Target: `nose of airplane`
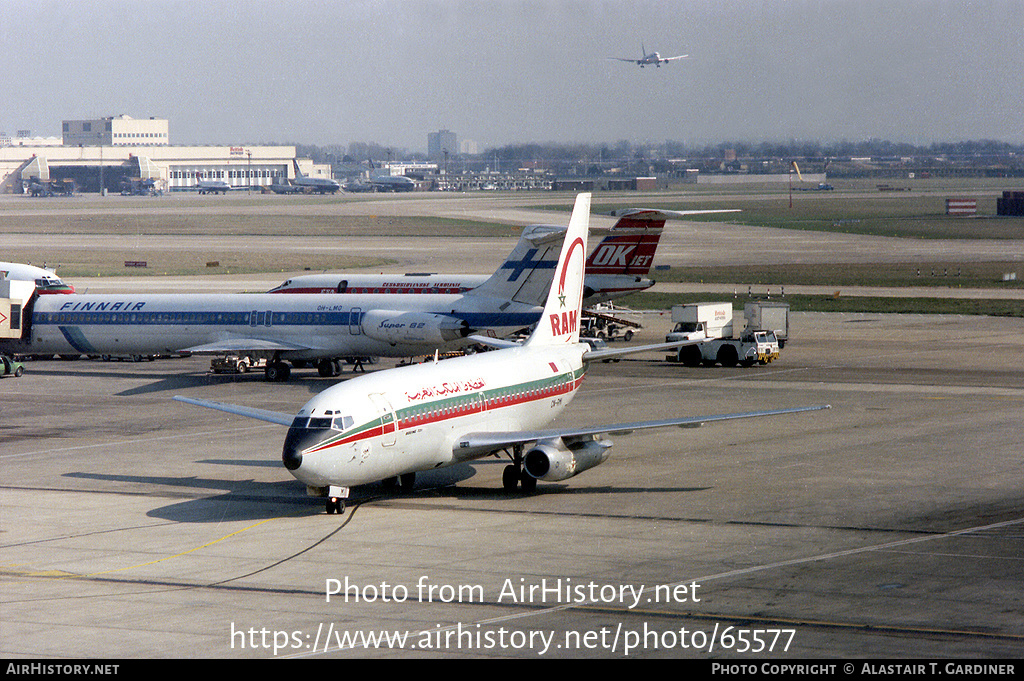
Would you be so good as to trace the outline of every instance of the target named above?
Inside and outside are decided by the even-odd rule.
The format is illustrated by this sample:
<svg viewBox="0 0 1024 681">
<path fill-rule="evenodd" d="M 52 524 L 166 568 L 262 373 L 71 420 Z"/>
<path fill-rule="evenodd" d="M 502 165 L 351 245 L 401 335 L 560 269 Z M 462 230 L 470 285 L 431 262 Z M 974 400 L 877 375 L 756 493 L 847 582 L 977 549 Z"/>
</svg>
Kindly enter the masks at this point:
<svg viewBox="0 0 1024 681">
<path fill-rule="evenodd" d="M 301 427 L 293 425 L 289 429 L 283 445 L 282 460 L 285 467 L 290 471 L 295 471 L 299 469 L 303 461 L 302 452 L 330 437 L 333 431 L 329 429 Z"/>
<path fill-rule="evenodd" d="M 286 468 L 291 471 L 297 470 L 301 466 L 302 460 L 302 455 L 300 451 L 286 442 L 283 450 L 282 457 L 283 463 Z"/>
</svg>

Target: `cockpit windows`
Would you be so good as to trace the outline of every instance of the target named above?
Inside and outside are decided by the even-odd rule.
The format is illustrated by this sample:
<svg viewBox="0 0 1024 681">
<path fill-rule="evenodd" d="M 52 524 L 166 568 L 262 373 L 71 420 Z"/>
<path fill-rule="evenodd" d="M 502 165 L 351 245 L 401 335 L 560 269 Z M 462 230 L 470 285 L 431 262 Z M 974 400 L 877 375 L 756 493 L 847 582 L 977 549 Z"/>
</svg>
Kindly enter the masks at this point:
<svg viewBox="0 0 1024 681">
<path fill-rule="evenodd" d="M 292 424 L 293 428 L 313 429 L 318 430 L 331 429 L 341 431 L 347 430 L 353 426 L 354 422 L 353 417 L 349 416 L 335 416 L 315 417 L 309 418 L 301 416 L 295 418 Z"/>
</svg>

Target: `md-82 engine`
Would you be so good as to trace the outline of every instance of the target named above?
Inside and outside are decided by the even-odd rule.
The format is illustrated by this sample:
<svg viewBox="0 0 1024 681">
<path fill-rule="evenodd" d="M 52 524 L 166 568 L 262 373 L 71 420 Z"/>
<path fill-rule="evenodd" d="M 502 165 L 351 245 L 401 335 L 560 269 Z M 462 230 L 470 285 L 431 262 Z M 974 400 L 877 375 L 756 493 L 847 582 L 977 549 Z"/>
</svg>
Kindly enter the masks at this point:
<svg viewBox="0 0 1024 681">
<path fill-rule="evenodd" d="M 390 310 L 372 310 L 365 313 L 361 323 L 361 330 L 367 337 L 394 345 L 401 343 L 432 345 L 447 343 L 467 336 L 470 331 L 467 323 L 463 320 L 445 315 L 415 312 L 406 312 Z"/>
</svg>

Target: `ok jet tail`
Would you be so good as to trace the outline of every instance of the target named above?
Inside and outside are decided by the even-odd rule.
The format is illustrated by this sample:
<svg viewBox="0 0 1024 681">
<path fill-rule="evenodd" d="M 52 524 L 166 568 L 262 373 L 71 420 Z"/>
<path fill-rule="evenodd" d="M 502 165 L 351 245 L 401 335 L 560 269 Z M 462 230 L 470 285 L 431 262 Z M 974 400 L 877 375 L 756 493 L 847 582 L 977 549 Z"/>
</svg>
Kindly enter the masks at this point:
<svg viewBox="0 0 1024 681">
<path fill-rule="evenodd" d="M 610 214 L 618 219 L 612 228 L 600 230 L 604 236 L 587 258 L 585 265 L 583 295 L 585 305 L 593 305 L 647 289 L 656 283 L 648 277 L 667 219 L 683 219 L 691 215 L 714 213 L 739 212 L 739 209 L 719 209 L 678 211 L 638 208 L 617 210 Z M 553 270 L 566 232 L 566 227 L 537 223 L 526 228 L 514 250 L 497 271 L 476 288 L 472 293 L 539 306 L 545 305 Z"/>
</svg>

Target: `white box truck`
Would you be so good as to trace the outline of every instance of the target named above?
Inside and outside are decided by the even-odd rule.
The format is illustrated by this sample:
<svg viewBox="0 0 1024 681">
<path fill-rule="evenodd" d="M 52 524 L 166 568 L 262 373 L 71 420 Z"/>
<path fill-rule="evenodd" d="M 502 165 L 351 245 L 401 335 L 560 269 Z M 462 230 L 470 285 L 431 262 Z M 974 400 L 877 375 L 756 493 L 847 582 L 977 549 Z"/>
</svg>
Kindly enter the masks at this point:
<svg viewBox="0 0 1024 681">
<path fill-rule="evenodd" d="M 669 361 L 678 362 L 691 366 L 720 364 L 724 366 L 767 364 L 778 358 L 780 345 L 773 331 L 755 328 L 747 324 L 738 338 L 733 336 L 733 316 L 731 303 L 697 303 L 672 307 L 672 317 L 675 327 L 666 337 L 666 342 L 705 339 L 702 343 L 683 346 L 665 358 Z"/>
<path fill-rule="evenodd" d="M 674 328 L 666 338 L 667 341 L 680 340 L 692 340 L 702 338 L 712 338 L 731 337 L 733 333 L 733 311 L 732 304 L 727 302 L 708 302 L 673 306 L 671 313 Z"/>
<path fill-rule="evenodd" d="M 774 332 L 779 344 L 780 349 L 784 347 L 789 337 L 789 317 L 790 305 L 784 302 L 770 301 L 754 301 L 744 304 L 745 329 L 770 331 Z"/>
</svg>

